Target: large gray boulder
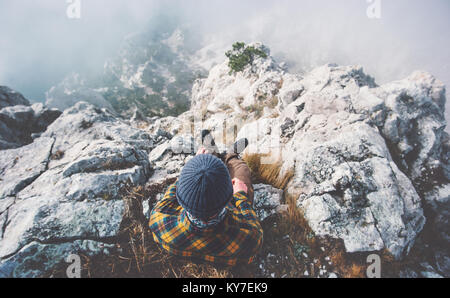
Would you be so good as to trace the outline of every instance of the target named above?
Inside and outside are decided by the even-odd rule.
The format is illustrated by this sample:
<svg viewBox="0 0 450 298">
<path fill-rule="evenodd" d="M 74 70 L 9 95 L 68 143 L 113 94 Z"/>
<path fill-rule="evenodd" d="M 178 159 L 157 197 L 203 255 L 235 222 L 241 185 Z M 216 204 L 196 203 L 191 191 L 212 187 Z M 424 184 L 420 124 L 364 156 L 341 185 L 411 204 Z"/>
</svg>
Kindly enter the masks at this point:
<svg viewBox="0 0 450 298">
<path fill-rule="evenodd" d="M 425 221 L 420 199 L 411 182 L 398 168 L 392 159 L 383 139 L 374 128 L 362 123 L 357 123 L 325 135 L 311 134 L 300 139 L 295 139 L 290 145 L 295 156 L 295 175 L 289 187 L 301 190 L 297 205 L 304 210 L 305 217 L 316 235 L 343 239 L 348 252 L 377 251 L 387 248 L 396 258 L 401 258 L 409 252 L 417 235 L 423 228 Z M 310 137 L 316 137 L 317 141 L 312 143 Z"/>
<path fill-rule="evenodd" d="M 30 104 L 28 100 L 21 94 L 5 86 L 0 86 L 0 109 L 10 106 L 22 105 L 29 106 Z"/>
<path fill-rule="evenodd" d="M 274 117 L 273 112 L 264 110 L 262 117 L 255 122 L 252 118 L 240 129 L 237 138 L 247 137 L 251 144 L 245 153 L 264 155 L 267 163 L 281 163 L 280 179 L 289 172 L 294 174 L 286 188 L 287 192 L 298 197 L 298 204 L 316 235 L 342 239 L 348 252 L 377 251 L 388 249 L 397 260 L 407 255 L 426 222 L 423 206 L 439 205 L 441 209 L 434 207 L 437 216 L 430 217 L 430 223 L 441 231 L 448 220 L 448 136 L 444 131 L 446 124 L 444 116 L 445 90 L 441 82 L 425 72 L 417 72 L 404 80 L 379 86 L 357 66 L 342 67 L 335 65 L 325 65 L 314 70 L 294 83 L 290 82 L 288 88 L 301 90 L 290 100 L 282 100 L 278 109 L 278 116 Z M 238 76 L 232 84 L 244 85 L 243 78 Z M 288 94 L 286 84 L 276 94 Z M 219 90 L 230 91 L 230 85 L 224 84 Z M 222 76 L 215 73 L 211 74 L 218 79 Z"/>
<path fill-rule="evenodd" d="M 31 106 L 21 105 L 10 106 L 0 109 L 0 150 L 17 148 L 32 142 L 34 137 L 46 130 L 49 125 L 63 113 L 58 110 L 45 107 L 42 103 L 38 103 Z"/>
<path fill-rule="evenodd" d="M 82 101 L 66 111 L 38 138 L 31 144 L 22 148 L 3 151 L 1 156 L 0 183 L 0 222 L 1 226 L 0 249 L 0 276 L 34 277 L 48 274 L 54 266 L 64 261 L 69 255 L 82 253 L 90 255 L 102 253 L 111 248 L 118 235 L 124 209 L 123 192 L 126 188 L 145 184 L 152 173 L 147 153 L 154 148 L 152 137 L 144 132 L 133 128 L 106 112 Z"/>
<path fill-rule="evenodd" d="M 256 213 L 260 221 L 264 221 L 274 214 L 280 213 L 287 210 L 287 205 L 282 205 L 283 190 L 278 189 L 266 184 L 254 184 L 254 202 L 253 206 Z"/>
</svg>

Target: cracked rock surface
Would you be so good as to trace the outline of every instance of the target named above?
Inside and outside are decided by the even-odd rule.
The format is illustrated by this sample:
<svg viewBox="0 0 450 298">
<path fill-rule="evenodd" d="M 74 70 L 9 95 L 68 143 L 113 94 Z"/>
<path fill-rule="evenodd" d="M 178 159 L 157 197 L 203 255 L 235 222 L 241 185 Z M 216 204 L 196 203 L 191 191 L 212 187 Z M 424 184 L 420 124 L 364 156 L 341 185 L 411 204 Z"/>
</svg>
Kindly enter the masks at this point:
<svg viewBox="0 0 450 298">
<path fill-rule="evenodd" d="M 0 158 L 0 197 L 14 196 L 39 177 L 47 169 L 51 153 L 55 139 L 46 137 L 48 138 L 40 138 L 31 144 L 20 148 L 2 151 Z"/>
<path fill-rule="evenodd" d="M 378 87 L 359 67 L 341 67 L 334 65 L 326 65 L 315 70 L 297 83 L 305 88 L 302 95 L 281 110 L 279 118 L 267 117 L 245 124 L 237 137 L 247 137 L 252 145 L 248 153 L 264 153 L 259 148 L 270 148 L 279 143 L 277 152 L 282 164 L 282 173 L 292 170 L 294 174 L 287 187 L 288 192 L 298 196 L 298 205 L 303 211 L 311 227 L 317 235 L 342 239 L 348 252 L 389 250 L 397 259 L 402 259 L 409 252 L 426 221 L 422 206 L 432 203 L 448 206 L 448 181 L 447 135 L 444 131 L 446 123 L 443 115 L 445 99 L 443 85 L 427 73 L 417 72 L 406 79 Z M 434 208 L 438 214 L 445 211 Z M 432 189 L 432 193 L 424 193 L 428 189 Z"/>
<path fill-rule="evenodd" d="M 89 104 L 81 102 L 66 111 L 38 138 L 32 144 L 16 149 L 2 151 L 0 158 L 0 226 L 0 276 L 15 276 L 24 277 L 41 276 L 49 271 L 69 255 L 79 253 L 94 254 L 102 252 L 115 241 L 122 220 L 124 205 L 120 191 L 128 185 L 144 185 L 152 173 L 147 153 L 154 148 L 152 137 L 144 132 L 132 128 L 112 115 Z"/>
<path fill-rule="evenodd" d="M 262 221 L 275 214 L 287 210 L 287 205 L 283 205 L 282 202 L 283 190 L 278 189 L 273 187 L 269 185 L 261 184 L 254 184 L 254 203 L 253 205 L 258 218 Z"/>
</svg>

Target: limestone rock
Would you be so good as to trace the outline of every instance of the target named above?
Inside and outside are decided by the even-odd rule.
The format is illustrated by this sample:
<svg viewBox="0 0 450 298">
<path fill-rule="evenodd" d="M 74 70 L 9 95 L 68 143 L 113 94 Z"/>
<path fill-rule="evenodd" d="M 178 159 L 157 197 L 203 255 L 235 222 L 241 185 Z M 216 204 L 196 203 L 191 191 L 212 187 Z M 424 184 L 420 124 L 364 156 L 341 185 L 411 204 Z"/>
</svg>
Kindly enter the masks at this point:
<svg viewBox="0 0 450 298">
<path fill-rule="evenodd" d="M 259 184 L 254 184 L 254 208 L 257 215 L 261 222 L 270 216 L 276 213 L 282 209 L 281 198 L 282 200 L 283 191 L 275 188 L 269 185 Z"/>
<path fill-rule="evenodd" d="M 93 254 L 102 253 L 104 247 L 114 243 L 120 228 L 124 209 L 123 190 L 127 188 L 145 184 L 152 174 L 147 152 L 153 148 L 152 136 L 142 131 L 134 129 L 112 115 L 89 104 L 82 102 L 64 112 L 45 132 L 30 145 L 17 149 L 3 151 L 1 157 L 0 192 L 0 221 L 2 233 L 0 240 L 0 268 L 1 276 L 33 277 L 45 275 L 72 253 L 82 253 Z"/>
<path fill-rule="evenodd" d="M 275 162 L 281 162 L 280 176 L 293 170 L 294 174 L 287 187 L 287 192 L 298 196 L 298 205 L 304 212 L 311 227 L 317 235 L 343 239 L 348 252 L 375 251 L 387 248 L 398 260 L 406 255 L 426 222 L 422 207 L 430 201 L 441 202 L 439 214 L 446 214 L 442 205 L 448 206 L 448 178 L 440 173 L 447 173 L 447 136 L 443 131 L 445 124 L 442 107 L 443 93 L 441 83 L 428 74 L 419 72 L 404 80 L 378 87 L 372 78 L 364 74 L 361 67 L 340 67 L 336 65 L 326 65 L 311 72 L 298 81 L 298 89 L 302 91 L 299 97 L 286 106 L 276 118 L 264 112 L 260 120 L 247 122 L 239 131 L 237 138 L 247 137 L 251 143 L 246 154 L 270 154 Z M 405 160 L 405 156 L 399 149 L 403 143 L 408 144 L 414 142 L 419 150 Z M 407 123 L 402 131 L 388 128 L 394 115 Z M 408 94 L 409 105 L 402 104 L 402 94 Z M 448 215 L 442 215 L 437 221 L 444 226 Z M 424 196 L 424 190 L 436 189 Z M 413 122 L 421 123 L 417 126 L 407 126 Z"/>
<path fill-rule="evenodd" d="M 18 105 L 6 107 L 0 110 L 0 150 L 17 148 L 32 142 L 34 135 L 39 134 L 46 130 L 47 126 L 51 124 L 56 119 L 61 115 L 60 111 L 53 109 L 49 109 L 41 104 L 35 104 L 31 106 Z"/>
</svg>

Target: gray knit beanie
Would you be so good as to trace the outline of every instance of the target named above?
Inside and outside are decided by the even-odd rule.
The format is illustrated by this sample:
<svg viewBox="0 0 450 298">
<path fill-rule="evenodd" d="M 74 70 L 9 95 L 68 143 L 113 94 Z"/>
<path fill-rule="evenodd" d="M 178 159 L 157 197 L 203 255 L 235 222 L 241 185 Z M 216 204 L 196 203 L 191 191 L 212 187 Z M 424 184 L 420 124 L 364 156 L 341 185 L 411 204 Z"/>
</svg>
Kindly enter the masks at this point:
<svg viewBox="0 0 450 298">
<path fill-rule="evenodd" d="M 209 154 L 203 154 L 195 157 L 186 164 L 181 173 L 177 185 L 176 196 L 179 203 L 187 212 L 199 219 L 206 220 L 222 211 L 226 206 L 232 197 L 233 193 L 233 188 L 229 172 L 224 163 L 218 158 Z"/>
</svg>

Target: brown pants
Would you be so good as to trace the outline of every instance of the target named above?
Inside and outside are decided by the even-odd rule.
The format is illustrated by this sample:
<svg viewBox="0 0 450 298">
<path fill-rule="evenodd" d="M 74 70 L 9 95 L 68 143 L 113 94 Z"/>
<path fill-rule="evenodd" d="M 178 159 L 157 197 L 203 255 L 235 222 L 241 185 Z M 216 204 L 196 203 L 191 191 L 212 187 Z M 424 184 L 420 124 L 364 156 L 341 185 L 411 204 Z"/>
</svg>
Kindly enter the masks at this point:
<svg viewBox="0 0 450 298">
<path fill-rule="evenodd" d="M 254 191 L 252 182 L 251 177 L 251 173 L 249 168 L 245 162 L 239 158 L 237 154 L 227 154 L 224 159 L 224 163 L 225 163 L 230 173 L 231 179 L 237 178 L 241 180 L 241 181 L 245 183 L 248 189 L 248 197 L 251 205 L 253 204 L 254 196 Z"/>
</svg>

